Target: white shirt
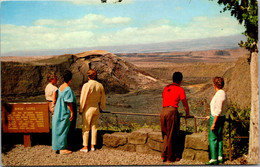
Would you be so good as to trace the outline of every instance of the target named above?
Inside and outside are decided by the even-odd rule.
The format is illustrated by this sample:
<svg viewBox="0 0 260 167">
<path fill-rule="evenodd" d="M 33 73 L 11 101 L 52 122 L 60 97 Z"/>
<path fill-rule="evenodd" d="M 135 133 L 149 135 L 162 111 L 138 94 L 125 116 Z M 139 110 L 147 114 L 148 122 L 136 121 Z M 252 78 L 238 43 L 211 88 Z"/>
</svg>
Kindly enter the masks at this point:
<svg viewBox="0 0 260 167">
<path fill-rule="evenodd" d="M 212 99 L 210 104 L 211 114 L 213 116 L 224 116 L 226 114 L 227 106 L 227 98 L 226 94 L 224 90 L 221 89 L 217 91 Z"/>
<path fill-rule="evenodd" d="M 50 83 L 46 86 L 45 90 L 45 94 L 46 100 L 51 101 L 53 101 L 53 96 L 54 92 L 55 92 L 59 89 L 51 83 Z"/>
</svg>

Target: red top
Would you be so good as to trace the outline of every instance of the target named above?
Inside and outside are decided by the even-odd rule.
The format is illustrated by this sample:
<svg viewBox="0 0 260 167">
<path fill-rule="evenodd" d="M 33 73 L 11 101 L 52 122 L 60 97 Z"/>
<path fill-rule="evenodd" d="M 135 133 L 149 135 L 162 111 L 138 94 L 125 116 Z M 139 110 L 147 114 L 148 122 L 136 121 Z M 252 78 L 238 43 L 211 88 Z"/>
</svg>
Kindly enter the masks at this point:
<svg viewBox="0 0 260 167">
<path fill-rule="evenodd" d="M 173 83 L 171 84 L 166 86 L 163 91 L 162 96 L 163 94 L 163 107 L 171 106 L 173 107 L 177 107 L 178 109 L 178 104 L 180 100 L 182 100 L 186 98 L 186 95 L 184 89 L 175 83 Z"/>
</svg>

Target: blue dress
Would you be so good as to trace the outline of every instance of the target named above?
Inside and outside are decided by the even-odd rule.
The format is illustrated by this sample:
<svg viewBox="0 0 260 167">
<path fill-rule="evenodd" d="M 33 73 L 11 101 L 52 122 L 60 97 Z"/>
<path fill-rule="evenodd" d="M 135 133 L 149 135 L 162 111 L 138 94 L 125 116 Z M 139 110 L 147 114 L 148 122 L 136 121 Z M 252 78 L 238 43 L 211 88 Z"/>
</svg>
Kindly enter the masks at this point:
<svg viewBox="0 0 260 167">
<path fill-rule="evenodd" d="M 56 103 L 54 112 L 52 120 L 52 149 L 55 150 L 61 150 L 66 148 L 67 144 L 67 137 L 70 127 L 71 121 L 70 123 L 69 117 L 70 119 L 70 111 L 68 107 L 67 103 L 73 103 L 73 111 L 77 111 L 77 106 L 76 97 L 74 93 L 70 87 L 68 86 L 61 92 L 59 88 L 58 93 L 58 97 Z"/>
</svg>

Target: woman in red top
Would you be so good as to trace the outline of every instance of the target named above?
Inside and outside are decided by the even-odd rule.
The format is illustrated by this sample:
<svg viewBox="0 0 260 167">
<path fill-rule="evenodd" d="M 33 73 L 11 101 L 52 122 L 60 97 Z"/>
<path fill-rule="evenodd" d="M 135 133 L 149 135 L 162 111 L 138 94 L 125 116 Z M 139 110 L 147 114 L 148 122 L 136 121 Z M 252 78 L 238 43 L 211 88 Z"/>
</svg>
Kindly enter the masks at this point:
<svg viewBox="0 0 260 167">
<path fill-rule="evenodd" d="M 180 159 L 180 155 L 178 155 L 179 149 L 179 144 L 180 146 L 179 140 L 180 122 L 180 118 L 178 110 L 178 104 L 180 100 L 182 101 L 186 114 L 185 119 L 189 117 L 189 108 L 188 103 L 186 99 L 186 95 L 184 90 L 180 85 L 182 81 L 183 77 L 182 73 L 178 72 L 175 72 L 172 77 L 173 83 L 165 87 L 162 94 L 163 96 L 163 109 L 160 116 L 161 128 L 163 140 L 163 144 L 162 157 L 163 161 L 172 162 L 177 161 Z"/>
</svg>

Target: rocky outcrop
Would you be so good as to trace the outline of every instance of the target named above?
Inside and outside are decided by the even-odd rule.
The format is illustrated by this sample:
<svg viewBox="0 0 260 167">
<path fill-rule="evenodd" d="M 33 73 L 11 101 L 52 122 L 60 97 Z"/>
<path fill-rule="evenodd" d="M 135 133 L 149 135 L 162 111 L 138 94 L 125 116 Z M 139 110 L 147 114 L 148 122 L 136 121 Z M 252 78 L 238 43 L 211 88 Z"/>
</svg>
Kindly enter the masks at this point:
<svg viewBox="0 0 260 167">
<path fill-rule="evenodd" d="M 242 108 L 246 108 L 251 107 L 251 86 L 250 69 L 250 65 L 248 61 L 248 56 L 246 55 L 247 56 L 240 57 L 236 63 L 236 65 L 225 73 L 223 77 L 225 81 L 225 90 L 226 90 L 229 101 L 236 104 Z"/>
<path fill-rule="evenodd" d="M 82 85 L 88 81 L 87 76 L 87 72 L 89 68 L 93 68 L 97 70 L 98 74 L 98 80 L 104 85 L 106 93 L 125 93 L 134 90 L 142 89 L 156 85 L 158 81 L 132 64 L 125 61 L 111 53 L 100 50 L 95 51 L 89 51 L 73 55 L 69 54 L 59 56 L 55 56 L 45 59 L 23 63 L 13 62 L 1 62 L 1 88 L 2 97 L 8 96 L 19 95 L 31 96 L 34 95 L 43 95 L 45 87 L 48 84 L 46 76 L 49 71 L 53 71 L 57 73 L 58 77 L 58 87 L 62 82 L 62 72 L 66 69 L 70 69 L 73 74 L 73 79 L 71 85 L 72 88 L 76 94 L 80 93 Z"/>
<path fill-rule="evenodd" d="M 251 88 L 250 69 L 250 65 L 248 61 L 248 55 L 246 55 L 239 58 L 236 63 L 235 66 L 227 70 L 222 77 L 224 78 L 225 84 L 223 89 L 226 91 L 227 96 L 229 104 L 232 103 L 238 105 L 242 110 L 251 106 Z M 201 87 L 201 91 L 197 93 L 196 94 L 197 97 L 203 97 L 208 100 L 208 105 L 210 102 L 211 98 L 215 93 L 215 91 L 212 85 L 212 80 L 210 80 L 202 89 Z"/>
<path fill-rule="evenodd" d="M 132 64 L 118 57 L 111 53 L 104 51 L 97 51 L 83 52 L 84 53 L 75 54 L 74 61 L 71 67 L 73 71 L 78 77 L 82 81 L 81 84 L 87 82 L 87 77 L 86 72 L 89 68 L 93 68 L 97 70 L 98 74 L 98 79 L 104 86 L 107 92 L 123 93 L 127 93 L 131 90 L 136 90 L 150 87 L 159 81 L 148 74 L 140 70 Z"/>
</svg>

